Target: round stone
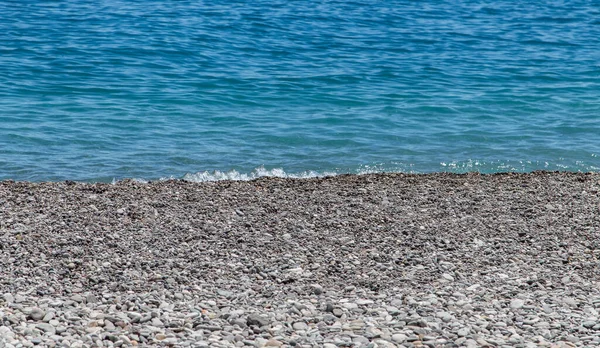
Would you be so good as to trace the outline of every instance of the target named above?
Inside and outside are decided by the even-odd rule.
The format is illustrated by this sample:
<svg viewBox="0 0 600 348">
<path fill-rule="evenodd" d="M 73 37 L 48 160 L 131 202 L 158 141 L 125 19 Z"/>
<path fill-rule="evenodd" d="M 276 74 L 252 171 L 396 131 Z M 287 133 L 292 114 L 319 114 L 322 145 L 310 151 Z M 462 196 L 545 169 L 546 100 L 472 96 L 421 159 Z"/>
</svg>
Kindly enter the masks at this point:
<svg viewBox="0 0 600 348">
<path fill-rule="evenodd" d="M 510 307 L 513 309 L 519 309 L 523 307 L 525 302 L 521 299 L 513 299 L 510 304 Z"/>
<path fill-rule="evenodd" d="M 392 340 L 397 343 L 402 343 L 406 341 L 407 340 L 407 336 L 406 335 L 401 333 L 397 333 L 392 335 Z"/>
<path fill-rule="evenodd" d="M 54 335 L 56 332 L 56 328 L 52 325 L 48 323 L 40 323 L 36 325 L 36 328 L 51 335 Z"/>
<path fill-rule="evenodd" d="M 311 286 L 312 292 L 316 295 L 321 295 L 323 292 L 323 287 L 321 285 L 317 284 L 312 284 Z"/>
<path fill-rule="evenodd" d="M 29 315 L 32 320 L 38 321 L 43 319 L 46 313 L 41 309 L 37 307 L 34 307 Z"/>
<path fill-rule="evenodd" d="M 304 330 L 304 331 L 308 329 L 308 325 L 304 322 L 295 322 L 292 326 L 295 331 L 297 331 Z"/>
</svg>

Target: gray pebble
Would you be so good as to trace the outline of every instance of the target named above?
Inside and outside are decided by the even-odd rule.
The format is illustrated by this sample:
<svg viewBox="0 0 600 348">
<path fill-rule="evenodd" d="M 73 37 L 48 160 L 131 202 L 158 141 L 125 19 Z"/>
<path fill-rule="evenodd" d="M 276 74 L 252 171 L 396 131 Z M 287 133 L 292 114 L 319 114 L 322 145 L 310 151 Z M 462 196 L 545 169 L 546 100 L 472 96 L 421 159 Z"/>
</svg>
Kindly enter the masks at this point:
<svg viewBox="0 0 600 348">
<path fill-rule="evenodd" d="M 30 318 L 35 321 L 39 321 L 43 319 L 46 313 L 41 309 L 37 307 L 33 307 L 35 308 L 32 308 L 31 312 L 29 315 Z"/>
<path fill-rule="evenodd" d="M 519 309 L 523 307 L 525 303 L 522 299 L 513 299 L 510 304 L 510 307 L 513 309 Z"/>
<path fill-rule="evenodd" d="M 398 334 L 393 334 L 391 337 L 394 342 L 399 343 L 403 343 L 407 340 L 407 336 L 405 334 L 397 333 Z"/>
<path fill-rule="evenodd" d="M 37 326 L 35 327 L 51 335 L 53 335 L 57 332 L 57 328 L 56 328 L 52 325 L 48 323 L 39 323 L 35 325 Z"/>
<path fill-rule="evenodd" d="M 323 287 L 321 285 L 317 284 L 312 284 L 311 286 L 312 292 L 316 295 L 321 295 L 323 292 Z"/>
<path fill-rule="evenodd" d="M 292 326 L 294 330 L 298 331 L 302 330 L 306 330 L 308 329 L 308 325 L 304 322 L 294 322 Z"/>
<path fill-rule="evenodd" d="M 269 319 L 258 314 L 253 314 L 249 315 L 246 322 L 248 326 L 260 326 L 258 327 L 266 326 L 270 323 Z"/>
</svg>

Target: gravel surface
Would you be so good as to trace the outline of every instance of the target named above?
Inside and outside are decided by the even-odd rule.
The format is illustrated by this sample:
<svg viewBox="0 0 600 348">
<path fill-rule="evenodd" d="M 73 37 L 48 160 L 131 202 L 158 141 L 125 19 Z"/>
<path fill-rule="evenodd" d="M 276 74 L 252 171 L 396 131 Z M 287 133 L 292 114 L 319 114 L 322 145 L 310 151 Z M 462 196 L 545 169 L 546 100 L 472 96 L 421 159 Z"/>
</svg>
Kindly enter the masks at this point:
<svg viewBox="0 0 600 348">
<path fill-rule="evenodd" d="M 174 181 L 143 183 L 128 181 L 113 184 L 0 182 L 0 347 L 42 346 L 73 347 L 149 346 L 234 347 L 515 347 L 567 347 L 600 345 L 600 174 L 534 172 L 530 174 L 435 174 L 419 175 L 397 174 L 349 175 L 309 179 L 265 178 L 247 182 L 228 181 L 205 183 Z"/>
</svg>

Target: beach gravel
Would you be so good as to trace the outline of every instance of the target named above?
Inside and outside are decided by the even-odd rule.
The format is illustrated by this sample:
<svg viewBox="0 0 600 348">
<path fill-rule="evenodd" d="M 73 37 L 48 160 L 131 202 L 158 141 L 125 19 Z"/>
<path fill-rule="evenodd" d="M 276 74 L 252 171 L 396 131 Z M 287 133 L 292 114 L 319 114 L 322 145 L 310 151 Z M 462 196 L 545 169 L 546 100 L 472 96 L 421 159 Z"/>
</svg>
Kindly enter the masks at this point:
<svg viewBox="0 0 600 348">
<path fill-rule="evenodd" d="M 368 174 L 306 179 L 261 178 L 257 180 L 197 183 L 175 180 L 144 183 L 128 180 L 112 184 L 67 182 L 53 183 L 0 182 L 0 347 L 114 347 L 137 346 L 226 347 L 586 347 L 600 345 L 600 173 L 535 172 L 526 174 Z"/>
</svg>

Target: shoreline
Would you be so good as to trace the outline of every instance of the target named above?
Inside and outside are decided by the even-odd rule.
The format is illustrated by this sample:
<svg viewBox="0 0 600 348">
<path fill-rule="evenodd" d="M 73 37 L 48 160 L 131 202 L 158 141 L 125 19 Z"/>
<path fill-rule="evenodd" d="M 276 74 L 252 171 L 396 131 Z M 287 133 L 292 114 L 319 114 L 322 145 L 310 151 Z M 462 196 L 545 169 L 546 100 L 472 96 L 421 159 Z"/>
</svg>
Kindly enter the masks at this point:
<svg viewBox="0 0 600 348">
<path fill-rule="evenodd" d="M 17 180 L 9 178 L 1 179 L 0 182 L 13 183 L 48 184 L 71 183 L 91 185 L 98 184 L 116 184 L 126 182 L 134 182 L 142 184 L 167 182 L 176 181 L 198 184 L 217 182 L 249 182 L 268 179 L 295 180 L 305 180 L 353 176 L 361 177 L 362 176 L 413 176 L 417 177 L 424 176 L 474 176 L 537 175 L 549 174 L 558 175 L 565 174 L 588 175 L 592 175 L 600 173 L 600 171 L 579 171 L 535 169 L 537 170 L 525 171 L 479 172 L 480 171 L 461 172 L 442 171 L 434 172 L 418 172 L 386 171 L 364 172 L 359 173 L 333 172 L 325 172 L 321 173 L 314 171 L 308 171 L 297 174 L 277 173 L 255 174 L 250 174 L 240 173 L 234 170 L 234 178 L 229 177 L 227 172 L 215 171 L 214 178 L 212 172 L 207 171 L 194 174 L 188 174 L 177 178 L 172 176 L 167 178 L 149 179 L 129 177 L 104 181 L 98 181 L 94 179 L 73 180 L 69 179 L 52 181 L 28 180 Z M 197 177 L 201 177 L 201 179 L 193 179 Z"/>
<path fill-rule="evenodd" d="M 600 173 L 550 172 L 540 171 L 528 173 L 444 173 L 410 174 L 405 173 L 353 174 L 301 179 L 265 177 L 247 181 L 192 182 L 173 180 L 140 183 L 129 179 L 113 183 L 48 182 L 42 183 L 0 181 L 0 299 L 1 335 L 11 346 L 35 344 L 63 346 L 160 345 L 244 347 L 249 346 L 348 346 L 365 347 L 436 346 L 497 346 L 570 344 L 582 346 L 600 344 L 600 260 Z"/>
</svg>

